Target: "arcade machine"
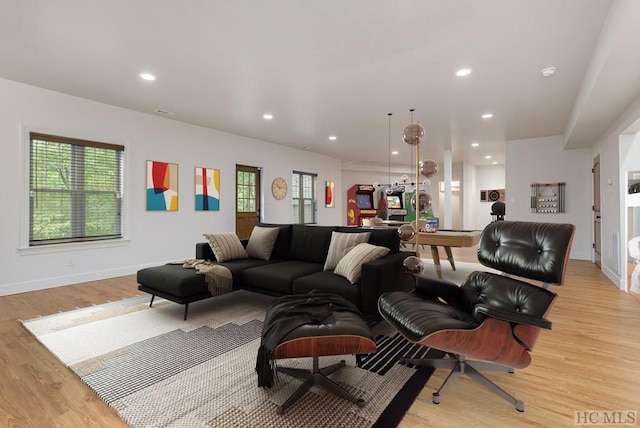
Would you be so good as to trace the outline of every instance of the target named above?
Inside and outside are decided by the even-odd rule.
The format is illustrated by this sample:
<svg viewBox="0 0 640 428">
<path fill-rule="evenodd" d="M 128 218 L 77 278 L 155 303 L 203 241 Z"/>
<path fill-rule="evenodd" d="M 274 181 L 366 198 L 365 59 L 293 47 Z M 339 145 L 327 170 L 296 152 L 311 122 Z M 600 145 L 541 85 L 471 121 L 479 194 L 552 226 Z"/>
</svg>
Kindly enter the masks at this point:
<svg viewBox="0 0 640 428">
<path fill-rule="evenodd" d="M 404 221 L 408 211 L 404 207 L 404 203 L 403 192 L 395 192 L 386 195 L 386 203 L 389 215 L 387 220 L 394 221 Z"/>
<path fill-rule="evenodd" d="M 408 192 L 404 193 L 404 202 L 407 209 L 407 214 L 405 217 L 405 221 L 410 222 L 416 220 L 416 217 L 426 219 L 429 230 L 434 232 L 439 229 L 439 218 L 434 216 L 432 209 L 432 196 L 425 190 L 420 190 L 418 207 L 419 207 L 418 213 L 416 213 L 416 201 L 415 192 Z"/>
<path fill-rule="evenodd" d="M 360 184 L 356 184 L 347 190 L 347 225 L 352 226 L 361 226 L 363 218 L 372 218 L 377 216 L 377 211 L 374 207 L 374 200 L 373 195 L 375 190 L 373 185 Z"/>
</svg>

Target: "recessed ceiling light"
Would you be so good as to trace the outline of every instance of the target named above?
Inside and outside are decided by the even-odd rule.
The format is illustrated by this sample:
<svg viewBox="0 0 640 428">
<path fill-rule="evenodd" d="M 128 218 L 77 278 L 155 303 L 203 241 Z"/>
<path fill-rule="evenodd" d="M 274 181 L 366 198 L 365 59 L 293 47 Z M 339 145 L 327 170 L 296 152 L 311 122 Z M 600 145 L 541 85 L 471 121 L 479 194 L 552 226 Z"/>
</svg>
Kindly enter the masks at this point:
<svg viewBox="0 0 640 428">
<path fill-rule="evenodd" d="M 493 113 L 486 113 L 481 116 L 484 119 L 489 119 L 493 117 Z"/>
<path fill-rule="evenodd" d="M 472 69 L 468 68 L 464 68 L 456 71 L 456 76 L 461 77 L 467 76 L 471 74 L 472 73 Z"/>
<path fill-rule="evenodd" d="M 390 153 L 393 155 L 398 155 L 399 153 L 399 152 L 395 150 Z"/>
<path fill-rule="evenodd" d="M 499 163 L 497 161 L 493 161 L 492 164 L 495 165 Z"/>
<path fill-rule="evenodd" d="M 472 145 L 470 146 L 474 147 L 478 147 L 479 145 L 479 143 L 475 142 L 470 144 Z"/>
<path fill-rule="evenodd" d="M 541 74 L 545 77 L 549 77 L 556 73 L 556 67 L 547 67 L 541 70 Z"/>
<path fill-rule="evenodd" d="M 493 157 L 491 155 L 487 155 L 486 154 L 485 159 L 490 159 Z"/>
<path fill-rule="evenodd" d="M 155 75 L 148 73 L 141 73 L 139 74 L 140 78 L 141 78 L 148 81 L 152 81 L 156 80 L 156 79 Z"/>
<path fill-rule="evenodd" d="M 266 113 L 268 114 L 263 114 L 263 119 L 268 120 L 274 119 L 273 118 L 273 116 L 274 115 Z"/>
<path fill-rule="evenodd" d="M 337 137 L 333 135 L 332 135 L 328 137 L 329 140 L 334 141 L 338 138 Z"/>
</svg>

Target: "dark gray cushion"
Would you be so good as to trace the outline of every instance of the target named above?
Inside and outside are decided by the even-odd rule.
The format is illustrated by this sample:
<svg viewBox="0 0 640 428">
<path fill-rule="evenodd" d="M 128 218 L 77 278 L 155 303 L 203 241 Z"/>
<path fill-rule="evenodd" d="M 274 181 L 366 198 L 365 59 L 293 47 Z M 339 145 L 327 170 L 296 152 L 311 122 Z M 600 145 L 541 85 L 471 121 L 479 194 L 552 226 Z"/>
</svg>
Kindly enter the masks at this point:
<svg viewBox="0 0 640 428">
<path fill-rule="evenodd" d="M 352 284 L 344 277 L 337 275 L 330 271 L 323 271 L 317 273 L 298 278 L 293 281 L 293 294 L 302 294 L 307 293 L 315 289 L 325 292 L 336 294 L 342 296 L 360 308 L 360 284 Z"/>
<path fill-rule="evenodd" d="M 296 278 L 322 271 L 324 265 L 320 264 L 298 261 L 281 261 L 261 266 L 247 269 L 243 274 L 243 284 L 249 287 L 269 290 L 285 294 L 292 294 L 292 283 Z"/>
<path fill-rule="evenodd" d="M 289 251 L 289 260 L 297 260 L 310 262 L 324 264 L 328 253 L 332 232 L 337 230 L 338 226 L 320 226 L 292 225 L 291 245 Z"/>
<path fill-rule="evenodd" d="M 259 223 L 258 226 L 265 227 L 277 227 L 280 229 L 271 255 L 271 259 L 287 259 L 289 255 L 289 250 L 291 242 L 292 224 L 281 224 L 263 223 Z"/>
<path fill-rule="evenodd" d="M 269 260 L 271 256 L 279 231 L 279 228 L 275 228 L 256 226 L 253 229 L 246 247 L 246 252 L 249 258 L 255 258 L 263 260 Z"/>
<path fill-rule="evenodd" d="M 338 231 L 346 233 L 353 233 L 372 232 L 368 242 L 373 245 L 386 247 L 390 249 L 389 254 L 394 254 L 398 252 L 400 247 L 400 239 L 397 232 L 397 228 L 376 229 L 353 227 L 340 227 Z"/>
<path fill-rule="evenodd" d="M 251 268 L 266 265 L 272 263 L 270 262 L 258 259 L 239 259 L 226 262 L 216 263 L 227 268 L 231 271 L 233 279 L 234 289 L 237 289 L 238 285 L 243 283 L 244 280 L 243 275 L 245 270 Z"/>
</svg>

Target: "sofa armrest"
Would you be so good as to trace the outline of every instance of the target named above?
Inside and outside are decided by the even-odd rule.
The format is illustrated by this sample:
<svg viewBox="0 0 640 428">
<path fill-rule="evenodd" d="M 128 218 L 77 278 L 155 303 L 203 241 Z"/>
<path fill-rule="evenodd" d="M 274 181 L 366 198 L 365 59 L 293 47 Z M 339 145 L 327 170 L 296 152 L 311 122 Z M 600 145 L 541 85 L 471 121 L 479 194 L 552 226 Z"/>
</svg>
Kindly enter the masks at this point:
<svg viewBox="0 0 640 428">
<path fill-rule="evenodd" d="M 201 242 L 196 244 L 196 259 L 202 259 L 206 260 L 217 261 L 217 260 L 210 246 L 207 242 Z"/>
<path fill-rule="evenodd" d="M 377 260 L 363 264 L 360 285 L 361 302 L 360 307 L 363 312 L 371 314 L 378 314 L 377 304 L 379 296 L 388 291 L 411 291 L 414 287 L 414 279 L 404 273 L 403 264 L 404 259 L 414 254 L 410 252 L 398 252 Z"/>
</svg>

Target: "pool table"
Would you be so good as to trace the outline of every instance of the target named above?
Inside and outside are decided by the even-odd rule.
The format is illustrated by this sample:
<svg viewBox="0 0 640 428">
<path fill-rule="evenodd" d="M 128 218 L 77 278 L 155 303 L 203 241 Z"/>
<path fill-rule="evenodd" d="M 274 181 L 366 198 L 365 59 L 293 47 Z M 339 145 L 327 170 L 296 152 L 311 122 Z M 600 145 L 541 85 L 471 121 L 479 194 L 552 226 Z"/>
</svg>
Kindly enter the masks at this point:
<svg viewBox="0 0 640 428">
<path fill-rule="evenodd" d="M 454 259 L 451 251 L 451 247 L 472 247 L 478 245 L 482 231 L 476 230 L 439 230 L 434 233 L 419 232 L 417 236 L 417 243 L 420 245 L 430 245 L 434 264 L 438 278 L 442 278 L 440 259 L 437 247 L 439 246 L 444 247 L 448 260 L 453 270 L 456 270 Z"/>
</svg>

